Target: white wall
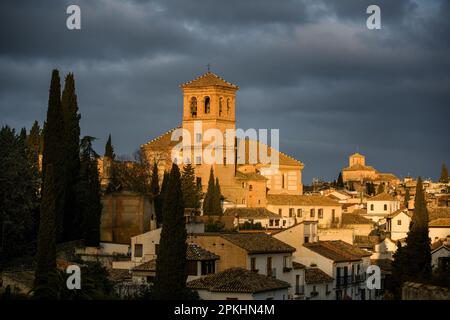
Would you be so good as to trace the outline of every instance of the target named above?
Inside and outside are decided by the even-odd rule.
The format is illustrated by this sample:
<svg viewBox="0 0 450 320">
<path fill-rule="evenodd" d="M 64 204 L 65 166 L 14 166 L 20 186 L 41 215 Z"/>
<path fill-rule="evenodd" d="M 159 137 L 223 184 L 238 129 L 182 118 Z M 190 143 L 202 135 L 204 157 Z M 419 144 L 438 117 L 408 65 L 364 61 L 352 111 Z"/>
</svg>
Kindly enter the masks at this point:
<svg viewBox="0 0 450 320">
<path fill-rule="evenodd" d="M 434 242 L 439 239 L 444 239 L 448 237 L 446 236 L 450 236 L 450 227 L 429 227 L 429 237 L 431 238 L 431 242 Z"/>
</svg>

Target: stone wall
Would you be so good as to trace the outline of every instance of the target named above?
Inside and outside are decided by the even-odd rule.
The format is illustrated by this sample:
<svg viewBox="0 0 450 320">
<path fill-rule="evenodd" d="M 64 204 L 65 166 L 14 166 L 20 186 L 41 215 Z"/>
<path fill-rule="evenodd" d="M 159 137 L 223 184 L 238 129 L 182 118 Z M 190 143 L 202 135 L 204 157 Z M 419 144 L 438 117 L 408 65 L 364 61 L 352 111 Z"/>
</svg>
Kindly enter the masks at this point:
<svg viewBox="0 0 450 320">
<path fill-rule="evenodd" d="M 402 300 L 450 300 L 450 290 L 446 288 L 430 285 L 423 284 L 421 283 L 407 282 L 403 284 L 402 293 Z"/>
</svg>

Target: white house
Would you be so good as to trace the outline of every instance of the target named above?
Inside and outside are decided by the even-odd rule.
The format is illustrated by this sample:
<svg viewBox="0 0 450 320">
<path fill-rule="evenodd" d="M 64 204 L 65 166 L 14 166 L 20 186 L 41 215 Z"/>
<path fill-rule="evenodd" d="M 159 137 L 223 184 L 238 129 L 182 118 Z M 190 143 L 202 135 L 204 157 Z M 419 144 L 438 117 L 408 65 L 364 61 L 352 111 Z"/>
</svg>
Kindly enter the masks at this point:
<svg viewBox="0 0 450 320">
<path fill-rule="evenodd" d="M 374 196 L 367 200 L 367 212 L 365 215 L 366 218 L 371 219 L 375 222 L 380 222 L 380 220 L 383 220 L 389 215 L 400 209 L 400 201 L 389 194 L 384 192 Z"/>
<path fill-rule="evenodd" d="M 335 296 L 334 295 L 334 279 L 320 269 L 316 267 L 305 267 L 305 296 L 307 300 L 333 300 Z"/>
<path fill-rule="evenodd" d="M 434 242 L 440 239 L 444 239 L 450 236 L 450 218 L 439 218 L 433 220 L 429 222 L 429 236 L 432 242 Z"/>
<path fill-rule="evenodd" d="M 289 218 L 290 221 L 287 227 L 294 225 L 299 222 L 304 221 L 317 221 L 320 228 L 325 228 L 340 225 L 342 213 L 342 205 L 337 201 L 326 196 L 318 195 L 299 195 L 277 194 L 267 194 L 267 209 L 279 215 L 279 216 Z"/>
<path fill-rule="evenodd" d="M 367 300 L 375 299 L 375 292 L 367 288 L 365 281 L 365 272 L 370 263 L 370 259 L 371 253 L 339 240 L 335 241 L 321 241 L 313 243 L 305 243 L 302 248 L 299 257 L 299 261 L 307 266 L 318 267 L 328 275 L 334 279 L 334 290 L 333 299 L 340 300 L 344 299 L 363 300 Z"/>
<path fill-rule="evenodd" d="M 205 276 L 191 281 L 187 283 L 187 287 L 198 292 L 201 299 L 206 300 L 286 300 L 288 297 L 288 289 L 291 285 L 284 281 L 268 276 L 260 274 L 241 268 L 230 268 L 218 273 Z"/>
<path fill-rule="evenodd" d="M 256 208 L 240 207 L 233 208 L 229 208 L 224 211 L 224 216 L 230 216 L 235 217 L 234 222 L 234 226 L 237 227 L 242 225 L 247 222 L 254 225 L 259 223 L 263 228 L 268 229 L 273 229 L 282 228 L 286 227 L 289 223 L 288 219 L 280 216 L 272 212 L 265 208 L 260 207 Z"/>
<path fill-rule="evenodd" d="M 404 209 L 400 209 L 394 212 L 386 217 L 386 231 L 390 234 L 390 238 L 395 241 L 401 239 L 406 238 L 408 231 L 409 233 L 409 228 L 411 221 L 411 215 L 406 208 Z"/>
</svg>

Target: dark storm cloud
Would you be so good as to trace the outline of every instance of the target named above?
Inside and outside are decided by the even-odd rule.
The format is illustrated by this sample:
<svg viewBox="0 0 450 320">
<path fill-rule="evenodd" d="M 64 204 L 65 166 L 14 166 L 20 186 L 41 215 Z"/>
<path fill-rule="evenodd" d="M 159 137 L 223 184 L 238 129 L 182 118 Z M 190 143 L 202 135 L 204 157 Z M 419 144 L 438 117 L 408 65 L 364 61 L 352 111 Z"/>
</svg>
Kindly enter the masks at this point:
<svg viewBox="0 0 450 320">
<path fill-rule="evenodd" d="M 392 171 L 400 175 L 412 174 L 436 177 L 441 162 L 450 159 L 446 141 L 449 135 L 450 70 L 449 19 L 450 1 L 376 1 L 381 8 L 383 30 L 369 31 L 366 27 L 366 9 L 373 1 L 290 0 L 226 1 L 195 0 L 123 1 L 54 1 L 0 1 L 0 103 L 1 123 L 17 127 L 30 126 L 34 119 L 44 120 L 51 69 L 57 67 L 63 74 L 71 71 L 75 73 L 83 133 L 98 137 L 97 148 L 100 153 L 108 133 L 112 133 L 117 153 L 131 153 L 141 144 L 179 124 L 181 120 L 181 93 L 178 85 L 195 77 L 205 71 L 205 65 L 211 62 L 213 71 L 241 87 L 237 99 L 238 127 L 281 128 L 281 146 L 283 150 L 305 162 L 305 183 L 313 177 L 334 178 L 346 162 L 347 155 L 357 150 L 367 154 L 369 163 L 383 171 Z M 65 26 L 67 4 L 79 4 L 82 12 L 82 31 L 68 31 Z"/>
</svg>

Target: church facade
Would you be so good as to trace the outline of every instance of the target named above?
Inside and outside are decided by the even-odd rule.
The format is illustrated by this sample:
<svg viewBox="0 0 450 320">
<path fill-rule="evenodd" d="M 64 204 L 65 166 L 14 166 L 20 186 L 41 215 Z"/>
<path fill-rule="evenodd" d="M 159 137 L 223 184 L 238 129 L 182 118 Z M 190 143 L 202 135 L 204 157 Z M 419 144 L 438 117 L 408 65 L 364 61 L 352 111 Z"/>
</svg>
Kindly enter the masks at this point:
<svg viewBox="0 0 450 320">
<path fill-rule="evenodd" d="M 303 195 L 302 177 L 303 163 L 257 140 L 248 137 L 241 140 L 236 134 L 236 94 L 239 88 L 235 85 L 209 71 L 193 80 L 180 85 L 183 95 L 182 122 L 181 126 L 171 129 L 140 147 L 150 164 L 156 161 L 161 177 L 165 169 L 169 170 L 174 162 L 181 166 L 188 162 L 194 166 L 197 182 L 206 191 L 211 168 L 213 168 L 215 177 L 219 178 L 222 194 L 226 201 L 240 206 L 253 207 L 267 207 L 267 195 Z M 212 153 L 215 160 L 212 164 L 204 158 L 202 151 L 208 148 L 212 139 L 207 135 L 211 129 L 221 133 L 224 138 L 220 143 L 220 153 L 215 149 Z M 180 141 L 187 143 L 188 138 L 191 149 L 184 148 L 174 155 L 174 148 L 180 145 Z M 264 150 L 269 157 L 276 156 L 277 162 L 276 166 L 261 158 Z M 174 135 L 182 129 L 183 134 L 174 140 Z"/>
</svg>

